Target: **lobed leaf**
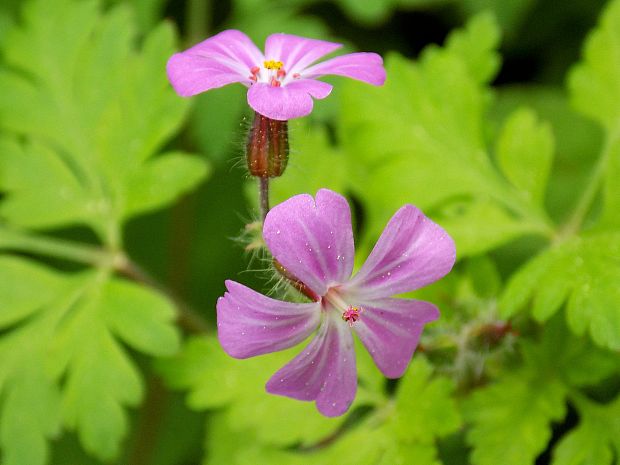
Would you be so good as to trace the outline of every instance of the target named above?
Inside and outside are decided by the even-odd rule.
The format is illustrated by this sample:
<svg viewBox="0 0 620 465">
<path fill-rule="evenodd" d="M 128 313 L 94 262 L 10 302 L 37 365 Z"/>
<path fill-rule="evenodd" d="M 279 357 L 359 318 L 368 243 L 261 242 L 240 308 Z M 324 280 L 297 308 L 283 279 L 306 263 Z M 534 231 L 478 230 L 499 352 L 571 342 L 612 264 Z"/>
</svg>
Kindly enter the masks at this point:
<svg viewBox="0 0 620 465">
<path fill-rule="evenodd" d="M 497 159 L 501 169 L 505 175 L 518 190 L 537 204 L 542 206 L 554 150 L 554 141 L 550 126 L 536 121 L 536 116 L 531 110 L 519 109 L 514 112 L 506 122 L 497 142 Z"/>
<path fill-rule="evenodd" d="M 52 3 L 38 0 L 25 4 L 23 25 L 13 29 L 7 40 L 6 66 L 0 69 L 0 85 L 5 90 L 0 96 L 0 127 L 28 138 L 28 142 L 20 146 L 15 142 L 1 143 L 0 155 L 8 168 L 0 180 L 9 197 L 0 211 L 10 222 L 29 227 L 54 227 L 80 223 L 92 227 L 104 240 L 113 241 L 110 224 L 118 226 L 130 215 L 167 204 L 202 180 L 206 174 L 205 164 L 197 159 L 178 161 L 167 160 L 170 165 L 161 167 L 162 160 L 146 163 L 182 123 L 188 105 L 170 89 L 163 71 L 167 59 L 173 51 L 174 34 L 169 25 L 163 24 L 146 35 L 138 51 L 134 45 L 136 34 L 129 8 L 122 5 L 101 16 L 97 1 L 60 0 Z M 144 183 L 155 181 L 159 189 L 155 196 Z M 155 180 L 163 171 L 169 176 Z M 192 176 L 184 176 L 191 167 Z"/>
<path fill-rule="evenodd" d="M 620 175 L 620 1 L 614 0 L 608 4 L 600 20 L 598 27 L 591 33 L 586 42 L 583 53 L 583 60 L 571 70 L 568 85 L 573 105 L 581 112 L 599 123 L 606 131 L 606 145 L 603 150 L 602 168 L 605 174 L 603 224 L 614 227 L 620 226 L 620 189 L 617 180 Z"/>
<path fill-rule="evenodd" d="M 499 32 L 492 15 L 482 14 L 471 19 L 465 29 L 452 33 L 443 48 L 429 46 L 415 64 L 395 55 L 387 56 L 386 67 L 389 78 L 382 88 L 369 88 L 354 82 L 347 83 L 344 89 L 340 133 L 350 166 L 359 167 L 350 188 L 362 201 L 367 210 L 371 229 L 368 237 L 378 236 L 380 226 L 388 220 L 388 212 L 395 211 L 405 200 L 431 213 L 455 237 L 460 256 L 479 254 L 526 234 L 548 235 L 551 227 L 542 208 L 530 198 L 508 185 L 490 161 L 484 118 L 491 96 L 487 85 L 499 68 L 499 59 L 496 49 L 499 39 Z M 536 131 L 524 133 L 524 151 L 538 145 Z M 535 188 L 540 192 L 547 175 L 543 175 Z"/>
<path fill-rule="evenodd" d="M 617 462 L 620 452 L 620 397 L 606 405 L 600 405 L 588 400 L 579 398 L 576 404 L 580 417 L 579 425 L 567 435 L 563 437 L 554 450 L 553 455 L 552 465 L 612 465 Z"/>
<path fill-rule="evenodd" d="M 343 422 L 343 417 L 335 419 L 324 417 L 317 412 L 313 403 L 299 401 L 266 393 L 264 386 L 269 377 L 296 355 L 296 349 L 246 360 L 234 360 L 224 353 L 216 339 L 210 338 L 191 339 L 181 353 L 176 358 L 158 361 L 159 370 L 172 387 L 177 388 L 189 389 L 188 403 L 192 409 L 200 410 L 227 407 L 226 416 L 231 428 L 238 431 L 251 430 L 258 440 L 267 444 L 285 446 L 298 443 L 311 444 L 330 434 Z"/>
<path fill-rule="evenodd" d="M 558 311 L 563 304 L 567 303 L 566 316 L 569 327 L 577 334 L 582 334 L 587 330 L 595 343 L 601 346 L 617 350 L 620 346 L 620 291 L 617 285 L 620 279 L 620 235 L 614 232 L 608 233 L 602 232 L 572 239 L 542 253 L 533 259 L 512 276 L 505 289 L 499 303 L 501 313 L 505 318 L 513 315 L 529 301 L 533 302 L 531 311 L 534 317 L 540 321 L 545 321 Z"/>
<path fill-rule="evenodd" d="M 471 462 L 475 465 L 488 465 L 498 463 L 509 465 L 525 465 L 534 463 L 538 455 L 544 451 L 551 437 L 551 424 L 562 419 L 566 413 L 565 399 L 576 391 L 576 387 L 591 386 L 617 372 L 617 356 L 594 346 L 586 339 L 573 336 L 561 319 L 556 317 L 546 324 L 538 341 L 522 339 L 520 345 L 523 358 L 519 366 L 504 372 L 497 381 L 476 391 L 463 402 L 463 414 L 471 426 L 466 436 L 467 442 L 473 447 Z"/>
<path fill-rule="evenodd" d="M 474 465 L 488 465 L 500 463 L 507 465 L 522 465 L 533 464 L 536 456 L 544 450 L 551 435 L 550 423 L 563 417 L 565 413 L 564 400 L 565 392 L 563 386 L 556 381 L 531 379 L 528 373 L 521 371 L 477 392 L 467 400 L 464 406 L 464 417 L 473 424 L 467 435 L 467 440 L 474 448 L 470 459 Z"/>
</svg>

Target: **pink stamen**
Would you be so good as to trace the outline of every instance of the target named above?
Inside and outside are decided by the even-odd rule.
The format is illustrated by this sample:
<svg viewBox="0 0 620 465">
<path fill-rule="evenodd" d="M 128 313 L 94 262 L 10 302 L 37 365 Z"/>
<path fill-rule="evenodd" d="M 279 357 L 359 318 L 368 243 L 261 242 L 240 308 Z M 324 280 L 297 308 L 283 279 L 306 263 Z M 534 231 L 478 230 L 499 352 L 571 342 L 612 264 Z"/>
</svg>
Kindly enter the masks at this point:
<svg viewBox="0 0 620 465">
<path fill-rule="evenodd" d="M 294 79 L 298 79 L 302 76 L 298 73 L 294 73 L 293 76 Z"/>
<path fill-rule="evenodd" d="M 260 67 L 256 66 L 255 66 L 250 69 L 252 75 L 257 75 L 260 71 Z"/>
<path fill-rule="evenodd" d="M 283 69 L 278 69 L 276 75 L 278 79 L 280 79 L 284 77 L 285 77 L 286 73 L 287 72 Z"/>
<path fill-rule="evenodd" d="M 349 306 L 347 310 L 342 314 L 342 318 L 343 320 L 348 322 L 349 326 L 352 327 L 355 322 L 359 320 L 360 316 L 360 314 L 363 310 L 363 309 L 359 307 Z"/>
<path fill-rule="evenodd" d="M 281 85 L 280 81 L 279 81 L 274 77 L 272 77 L 270 82 L 271 86 L 278 87 L 282 86 Z"/>
</svg>

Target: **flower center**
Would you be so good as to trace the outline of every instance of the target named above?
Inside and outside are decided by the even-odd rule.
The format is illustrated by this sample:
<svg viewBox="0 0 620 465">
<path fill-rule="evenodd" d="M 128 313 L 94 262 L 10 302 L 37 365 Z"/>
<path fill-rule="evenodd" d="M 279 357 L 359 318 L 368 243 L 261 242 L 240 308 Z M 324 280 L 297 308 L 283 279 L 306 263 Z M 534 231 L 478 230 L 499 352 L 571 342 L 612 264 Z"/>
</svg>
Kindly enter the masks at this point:
<svg viewBox="0 0 620 465">
<path fill-rule="evenodd" d="M 355 322 L 360 318 L 360 313 L 363 312 L 363 308 L 360 307 L 350 306 L 349 305 L 348 309 L 343 312 L 342 317 L 343 320 L 348 322 L 349 326 L 352 327 Z"/>
<path fill-rule="evenodd" d="M 251 74 L 247 77 L 253 82 L 265 82 L 274 87 L 281 87 L 284 83 L 284 79 L 287 75 L 283 62 L 278 60 L 265 60 L 263 63 L 264 72 L 261 72 L 261 66 L 253 66 L 250 70 Z M 293 79 L 298 79 L 302 76 L 298 73 L 293 73 Z"/>
<path fill-rule="evenodd" d="M 342 298 L 337 289 L 331 287 L 322 299 L 328 303 L 338 311 L 342 313 L 342 319 L 348 323 L 350 327 L 360 319 L 361 313 L 365 310 L 361 307 L 347 304 Z"/>
<path fill-rule="evenodd" d="M 264 62 L 264 67 L 269 70 L 280 70 L 283 66 L 283 61 L 267 60 L 265 61 Z"/>
</svg>

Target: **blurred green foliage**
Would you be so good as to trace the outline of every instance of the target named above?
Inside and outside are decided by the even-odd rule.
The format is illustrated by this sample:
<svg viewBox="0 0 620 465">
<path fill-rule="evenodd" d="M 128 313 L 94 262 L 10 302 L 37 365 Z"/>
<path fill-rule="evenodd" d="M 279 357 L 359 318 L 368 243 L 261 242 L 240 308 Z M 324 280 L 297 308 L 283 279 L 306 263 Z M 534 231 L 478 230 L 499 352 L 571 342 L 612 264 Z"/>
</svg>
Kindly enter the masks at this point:
<svg viewBox="0 0 620 465">
<path fill-rule="evenodd" d="M 130 465 L 246 464 L 465 465 L 620 465 L 620 85 L 620 0 L 603 1 L 489 0 L 233 0 L 225 2 L 148 0 L 6 0 L 0 6 L 0 460 L 7 465 L 123 463 Z M 215 336 L 214 309 L 227 277 L 266 291 L 271 289 L 265 256 L 244 253 L 246 226 L 257 218 L 254 181 L 247 179 L 243 167 L 244 132 L 250 117 L 242 86 L 219 89 L 188 101 L 175 95 L 165 78 L 165 61 L 174 51 L 229 26 L 243 30 L 259 43 L 275 31 L 343 41 L 349 50 L 370 47 L 385 54 L 388 81 L 381 89 L 334 77 L 334 95 L 317 103 L 312 116 L 290 123 L 291 155 L 286 175 L 272 182 L 272 203 L 326 186 L 346 194 L 353 204 L 360 264 L 392 213 L 404 203 L 417 204 L 456 239 L 459 263 L 447 278 L 415 295 L 438 304 L 443 316 L 423 334 L 422 348 L 401 380 L 385 381 L 364 349 L 358 351 L 359 391 L 350 413 L 334 420 L 320 416 L 312 404 L 265 394 L 264 381 L 294 355 L 296 349 L 239 362 L 223 354 Z"/>
</svg>

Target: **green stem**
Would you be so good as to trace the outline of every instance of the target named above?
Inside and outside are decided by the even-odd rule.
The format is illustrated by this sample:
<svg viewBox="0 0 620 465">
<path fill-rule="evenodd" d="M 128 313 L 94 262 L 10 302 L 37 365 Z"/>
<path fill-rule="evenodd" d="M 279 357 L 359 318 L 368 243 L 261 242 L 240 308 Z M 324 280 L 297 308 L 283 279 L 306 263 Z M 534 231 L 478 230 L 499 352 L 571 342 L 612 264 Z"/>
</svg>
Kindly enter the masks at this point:
<svg viewBox="0 0 620 465">
<path fill-rule="evenodd" d="M 114 263 L 116 255 L 96 247 L 80 244 L 74 242 L 61 239 L 42 236 L 17 230 L 9 229 L 4 226 L 0 226 L 0 250 L 11 250 L 44 255 L 48 256 L 91 265 L 97 267 Z"/>
<path fill-rule="evenodd" d="M 559 240 L 572 236 L 580 230 L 596 196 L 600 189 L 613 147 L 620 139 L 620 131 L 616 131 L 607 137 L 599 158 L 591 173 L 584 191 L 577 204 L 573 213 L 558 236 Z"/>
</svg>

